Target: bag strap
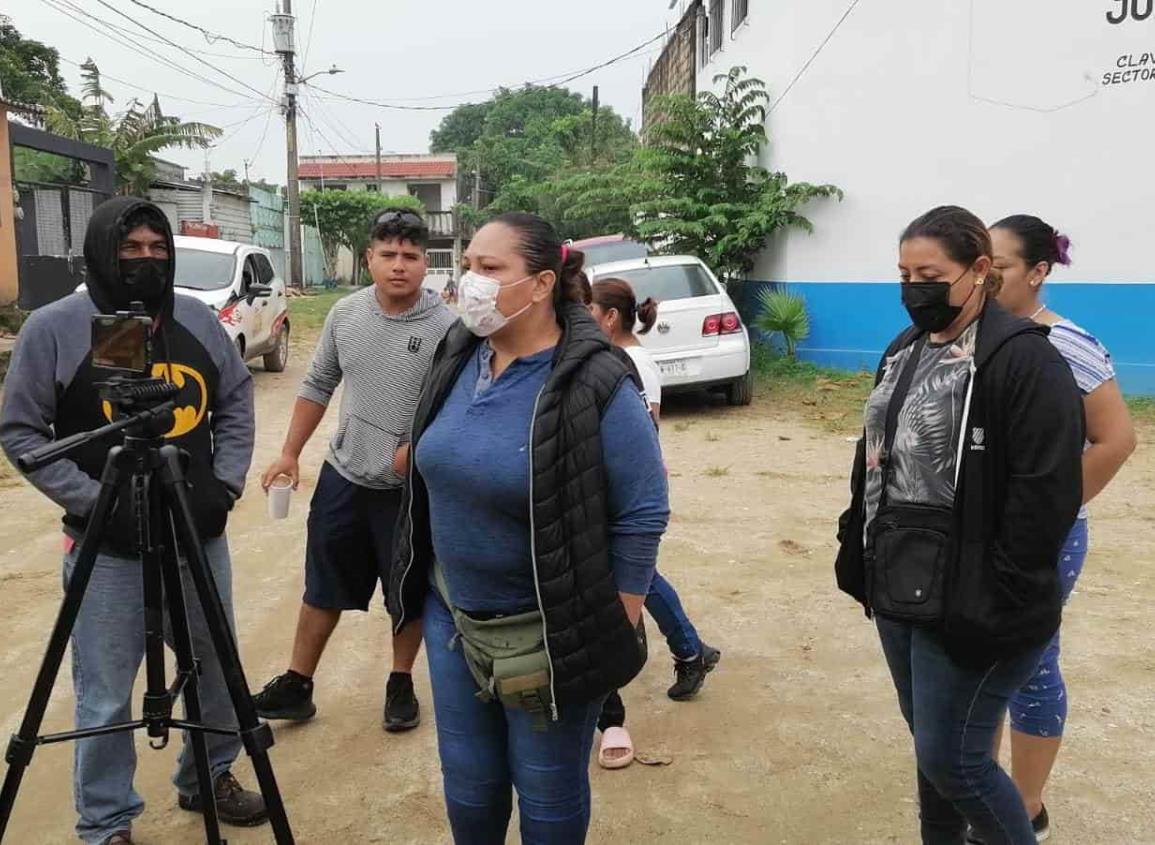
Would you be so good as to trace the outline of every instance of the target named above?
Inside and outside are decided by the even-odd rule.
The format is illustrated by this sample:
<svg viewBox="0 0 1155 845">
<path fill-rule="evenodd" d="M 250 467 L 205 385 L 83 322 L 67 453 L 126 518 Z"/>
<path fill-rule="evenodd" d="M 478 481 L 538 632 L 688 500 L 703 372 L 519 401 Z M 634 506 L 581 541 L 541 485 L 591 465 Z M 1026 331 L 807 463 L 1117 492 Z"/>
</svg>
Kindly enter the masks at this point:
<svg viewBox="0 0 1155 845">
<path fill-rule="evenodd" d="M 899 414 L 905 402 L 926 342 L 926 335 L 922 335 L 911 347 L 888 404 L 884 432 L 884 439 L 881 456 L 882 484 L 879 503 L 880 508 L 888 502 L 888 489 L 892 471 L 891 452 L 896 435 Z"/>
</svg>

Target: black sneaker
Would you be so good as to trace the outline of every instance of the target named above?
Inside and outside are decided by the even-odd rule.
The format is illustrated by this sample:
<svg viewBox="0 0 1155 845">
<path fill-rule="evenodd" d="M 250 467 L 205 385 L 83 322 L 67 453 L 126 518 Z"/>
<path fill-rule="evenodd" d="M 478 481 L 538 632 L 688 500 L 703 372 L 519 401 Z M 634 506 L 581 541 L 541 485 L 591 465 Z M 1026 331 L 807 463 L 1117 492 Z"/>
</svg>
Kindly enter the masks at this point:
<svg viewBox="0 0 1155 845">
<path fill-rule="evenodd" d="M 267 813 L 264 800 L 260 793 L 244 790 L 231 772 L 225 772 L 217 777 L 214 788 L 218 818 L 223 823 L 240 827 L 254 827 L 264 824 L 267 820 Z M 181 794 L 177 800 L 181 809 L 192 812 L 203 813 L 203 806 L 199 795 L 189 796 Z"/>
<path fill-rule="evenodd" d="M 392 672 L 388 678 L 384 711 L 384 729 L 388 732 L 394 733 L 407 731 L 416 728 L 420 723 L 420 707 L 415 693 L 411 674 Z"/>
<path fill-rule="evenodd" d="M 721 656 L 721 651 L 702 643 L 701 652 L 697 657 L 689 660 L 674 660 L 676 681 L 668 690 L 668 696 L 675 701 L 686 701 L 697 695 L 704 683 L 706 677 L 719 663 Z"/>
<path fill-rule="evenodd" d="M 316 707 L 312 700 L 314 681 L 291 671 L 274 678 L 266 684 L 262 691 L 252 697 L 259 716 L 267 720 L 307 721 L 315 717 Z"/>
<path fill-rule="evenodd" d="M 1038 843 L 1042 843 L 1048 841 L 1051 837 L 1051 830 L 1048 813 L 1044 805 L 1041 811 L 1032 821 L 1032 827 Z M 985 845 L 985 841 L 973 829 L 969 829 L 966 841 L 967 845 Z"/>
</svg>

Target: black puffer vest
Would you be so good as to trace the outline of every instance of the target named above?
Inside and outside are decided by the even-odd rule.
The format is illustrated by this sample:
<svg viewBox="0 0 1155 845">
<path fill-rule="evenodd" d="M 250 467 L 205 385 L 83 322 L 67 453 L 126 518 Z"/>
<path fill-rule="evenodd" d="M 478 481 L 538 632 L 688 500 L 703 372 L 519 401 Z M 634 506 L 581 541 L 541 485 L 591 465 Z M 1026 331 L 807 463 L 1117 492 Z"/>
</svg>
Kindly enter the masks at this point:
<svg viewBox="0 0 1155 845">
<path fill-rule="evenodd" d="M 540 609 L 543 613 L 555 707 L 589 702 L 627 685 L 639 672 L 647 659 L 644 632 L 630 624 L 620 600 L 609 558 L 608 511 L 600 434 L 602 412 L 624 380 L 632 377 L 583 306 L 567 305 L 559 316 L 563 331 L 550 374 L 537 400 L 532 426 L 531 491 L 531 544 Z M 396 631 L 422 615 L 433 557 L 427 488 L 412 462 L 397 529 L 388 603 Z M 452 327 L 438 349 L 412 425 L 412 452 L 440 408 L 479 341 L 460 322 Z"/>
</svg>

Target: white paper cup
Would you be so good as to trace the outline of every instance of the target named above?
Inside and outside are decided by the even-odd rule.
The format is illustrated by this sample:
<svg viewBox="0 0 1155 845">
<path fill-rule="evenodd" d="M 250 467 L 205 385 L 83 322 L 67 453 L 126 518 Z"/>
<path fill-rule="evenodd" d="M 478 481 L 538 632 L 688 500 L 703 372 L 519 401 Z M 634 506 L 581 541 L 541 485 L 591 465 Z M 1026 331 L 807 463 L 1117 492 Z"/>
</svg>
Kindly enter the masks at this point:
<svg viewBox="0 0 1155 845">
<path fill-rule="evenodd" d="M 290 508 L 291 497 L 293 491 L 291 478 L 281 476 L 274 480 L 269 488 L 267 496 L 268 504 L 268 512 L 271 519 L 280 520 L 287 518 Z"/>
</svg>

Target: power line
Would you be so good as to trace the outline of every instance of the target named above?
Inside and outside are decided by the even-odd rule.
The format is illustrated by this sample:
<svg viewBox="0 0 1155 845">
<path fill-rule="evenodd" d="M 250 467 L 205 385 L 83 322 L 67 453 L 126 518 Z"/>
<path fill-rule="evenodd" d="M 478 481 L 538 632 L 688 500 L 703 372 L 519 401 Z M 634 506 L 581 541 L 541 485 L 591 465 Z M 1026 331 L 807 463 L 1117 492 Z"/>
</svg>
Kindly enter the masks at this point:
<svg viewBox="0 0 1155 845">
<path fill-rule="evenodd" d="M 229 79 L 261 97 L 269 99 L 266 95 L 251 86 L 247 83 L 228 72 L 223 70 L 204 59 L 190 52 L 185 48 L 146 26 L 110 4 L 105 0 L 95 0 L 101 5 L 124 18 L 139 28 L 162 39 L 172 46 L 219 74 Z"/>
<path fill-rule="evenodd" d="M 274 109 L 270 108 L 267 113 L 265 125 L 260 138 L 255 152 L 250 156 L 249 161 L 256 161 L 257 158 L 262 150 L 271 124 L 271 120 Z"/>
<path fill-rule="evenodd" d="M 313 0 L 312 5 L 309 25 L 302 60 L 302 66 L 307 68 L 308 62 L 308 57 L 311 45 L 313 34 L 317 8 L 318 4 L 318 0 Z"/>
<path fill-rule="evenodd" d="M 319 117 L 325 119 L 339 139 L 350 145 L 354 150 L 361 145 L 356 139 L 356 133 L 351 130 L 331 112 L 325 108 L 320 98 L 310 91 L 306 91 L 304 96 L 308 96 L 315 105 Z"/>
<path fill-rule="evenodd" d="M 228 129 L 232 128 L 232 131 L 215 140 L 211 146 L 216 147 L 232 139 L 244 129 L 249 124 L 263 115 L 271 115 L 275 108 L 274 106 L 267 106 L 262 109 L 259 108 L 255 113 L 244 119 L 231 124 L 227 124 L 219 128 L 224 129 Z"/>
<path fill-rule="evenodd" d="M 127 39 L 135 36 L 86 11 L 66 0 L 40 0 L 43 4 L 124 48 L 143 57 L 154 61 L 191 78 L 236 96 L 247 97 L 245 94 L 201 75 L 160 54 L 147 52 Z M 95 21 L 106 29 L 101 29 L 76 16 L 76 12 Z"/>
<path fill-rule="evenodd" d="M 193 99 L 158 91 L 128 81 L 100 71 L 101 77 L 105 78 L 145 93 L 162 97 L 166 99 L 213 107 L 219 109 L 232 109 L 253 106 L 251 101 L 234 104 L 222 104 Z M 59 60 L 81 69 L 83 64 L 58 55 Z"/>
<path fill-rule="evenodd" d="M 784 99 L 807 71 L 839 30 L 859 3 L 861 0 L 852 0 L 844 13 L 812 55 L 787 86 L 779 97 L 767 111 L 767 115 L 771 114 Z"/>
<path fill-rule="evenodd" d="M 321 130 L 307 113 L 298 106 L 298 110 L 310 127 L 310 133 L 314 138 L 319 137 L 325 142 L 333 153 L 333 157 L 343 164 L 353 168 L 355 164 L 347 160 L 333 143 Z"/>
<path fill-rule="evenodd" d="M 572 73 L 523 82 L 522 86 L 546 85 L 564 85 L 587 76 L 639 54 L 652 44 L 666 37 L 668 33 L 664 31 L 656 36 L 619 55 L 591 67 Z M 466 103 L 441 106 L 428 106 L 406 105 L 401 102 L 386 103 L 347 95 L 313 84 L 312 88 L 340 99 L 385 109 L 407 111 L 452 111 Z M 412 101 L 444 99 L 455 96 L 467 96 L 492 93 L 494 87 L 487 89 L 470 92 L 463 92 L 457 95 L 450 94 L 420 98 L 409 98 Z"/>
<path fill-rule="evenodd" d="M 128 0 L 133 4 L 176 23 L 199 32 L 204 36 L 209 44 L 214 44 L 218 41 L 224 41 L 239 48 L 269 55 L 276 55 L 262 48 L 240 42 L 226 36 L 212 32 L 202 27 L 192 23 L 138 0 Z"/>
</svg>

